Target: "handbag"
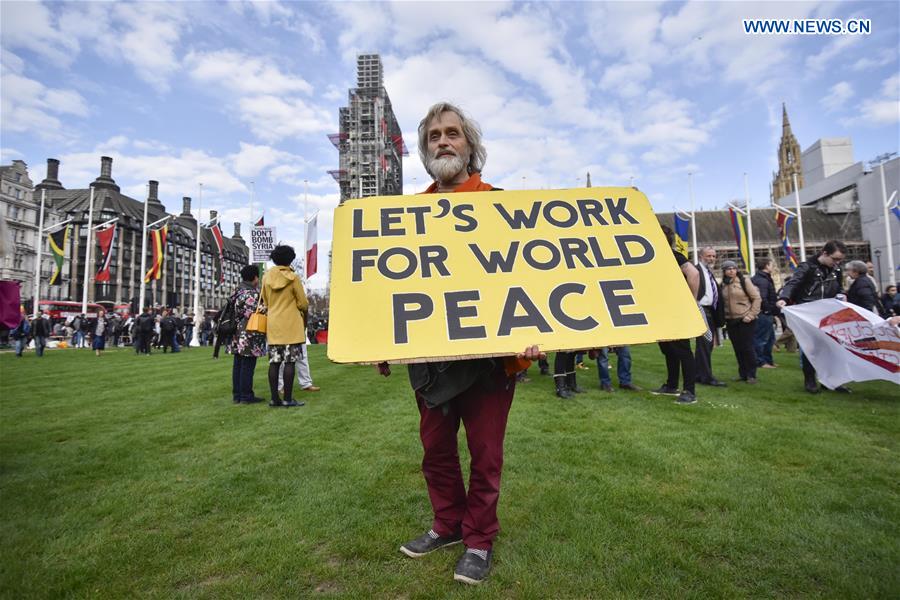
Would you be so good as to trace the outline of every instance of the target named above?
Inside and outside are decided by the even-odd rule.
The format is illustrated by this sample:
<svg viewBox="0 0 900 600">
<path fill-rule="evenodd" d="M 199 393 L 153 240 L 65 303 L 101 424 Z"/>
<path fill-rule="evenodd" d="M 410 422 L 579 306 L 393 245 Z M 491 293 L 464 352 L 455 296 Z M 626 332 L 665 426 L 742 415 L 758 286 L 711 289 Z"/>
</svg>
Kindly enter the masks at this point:
<svg viewBox="0 0 900 600">
<path fill-rule="evenodd" d="M 256 333 L 265 334 L 267 327 L 267 316 L 259 312 L 259 306 L 257 310 L 250 315 L 245 330 L 249 333 Z"/>
</svg>

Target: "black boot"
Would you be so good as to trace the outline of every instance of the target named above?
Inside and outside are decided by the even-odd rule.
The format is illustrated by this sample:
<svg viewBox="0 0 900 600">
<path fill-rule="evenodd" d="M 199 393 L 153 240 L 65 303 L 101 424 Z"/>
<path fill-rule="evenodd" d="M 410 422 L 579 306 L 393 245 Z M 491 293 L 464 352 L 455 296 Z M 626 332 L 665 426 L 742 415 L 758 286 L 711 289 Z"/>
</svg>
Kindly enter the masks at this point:
<svg viewBox="0 0 900 600">
<path fill-rule="evenodd" d="M 819 393 L 819 386 L 814 375 L 811 379 L 808 375 L 805 379 L 805 383 L 804 385 L 805 389 L 808 393 L 815 394 Z"/>
<path fill-rule="evenodd" d="M 565 399 L 569 399 L 574 395 L 570 392 L 567 386 L 565 376 L 554 376 L 554 380 L 556 388 L 556 395 L 561 398 Z"/>
<path fill-rule="evenodd" d="M 577 385 L 576 374 L 573 372 L 566 375 L 565 381 L 568 388 L 570 392 L 577 393 L 582 393 L 586 391 Z"/>
</svg>

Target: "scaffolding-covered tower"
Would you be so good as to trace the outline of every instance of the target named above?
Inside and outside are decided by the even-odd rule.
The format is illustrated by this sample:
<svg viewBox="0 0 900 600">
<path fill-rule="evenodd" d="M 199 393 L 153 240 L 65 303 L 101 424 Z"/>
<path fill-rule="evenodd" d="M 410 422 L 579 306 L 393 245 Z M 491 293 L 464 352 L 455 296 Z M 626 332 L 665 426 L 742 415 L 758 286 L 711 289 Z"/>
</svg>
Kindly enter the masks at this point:
<svg viewBox="0 0 900 600">
<path fill-rule="evenodd" d="M 403 193 L 402 156 L 409 156 L 399 126 L 383 83 L 383 68 L 379 54 L 364 54 L 357 57 L 357 87 L 348 91 L 348 106 L 339 108 L 339 133 L 328 135 L 331 141 L 339 151 L 339 169 L 330 172 L 340 186 L 341 202 L 347 199 L 383 195 L 399 195 Z"/>
</svg>

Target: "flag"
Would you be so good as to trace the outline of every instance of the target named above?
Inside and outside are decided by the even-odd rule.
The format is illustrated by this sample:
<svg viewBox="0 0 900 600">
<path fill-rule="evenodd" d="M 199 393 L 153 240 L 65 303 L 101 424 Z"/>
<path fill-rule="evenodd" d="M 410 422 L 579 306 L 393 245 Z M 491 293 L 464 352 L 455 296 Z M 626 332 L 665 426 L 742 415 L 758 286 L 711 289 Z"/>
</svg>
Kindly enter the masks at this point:
<svg viewBox="0 0 900 600">
<path fill-rule="evenodd" d="M 262 215 L 259 219 L 254 225 L 255 226 L 261 227 L 264 226 L 264 215 Z"/>
<path fill-rule="evenodd" d="M 743 265 L 745 270 L 748 270 L 750 265 L 749 246 L 746 224 L 746 217 L 733 207 L 729 206 L 729 211 L 733 233 Z"/>
<path fill-rule="evenodd" d="M 780 234 L 783 250 L 791 270 L 797 269 L 799 263 L 798 259 L 791 246 L 788 236 L 788 230 L 794 218 L 776 210 L 776 221 Z"/>
<path fill-rule="evenodd" d="M 224 283 L 224 256 L 223 252 L 224 248 L 224 243 L 222 233 L 217 221 L 209 228 L 214 238 L 217 248 L 219 256 L 219 283 Z"/>
<path fill-rule="evenodd" d="M 64 261 L 65 251 L 69 236 L 69 227 L 67 226 L 62 229 L 49 235 L 49 244 L 56 266 L 49 280 L 49 285 L 62 285 L 61 274 Z"/>
<path fill-rule="evenodd" d="M 690 221 L 676 212 L 674 216 L 675 250 L 683 255 L 687 258 L 689 257 L 689 241 L 690 237 L 689 232 Z"/>
<path fill-rule="evenodd" d="M 307 222 L 306 241 L 306 277 L 309 278 L 317 272 L 317 213 Z"/>
<path fill-rule="evenodd" d="M 165 225 L 159 229 L 149 231 L 153 257 L 151 266 L 144 277 L 144 283 L 149 283 L 151 279 L 159 280 L 162 274 L 165 255 L 167 232 L 169 226 Z"/>
<path fill-rule="evenodd" d="M 896 206 L 894 206 L 891 210 L 894 215 L 900 220 L 900 205 Z"/>
<path fill-rule="evenodd" d="M 111 251 L 115 241 L 117 228 L 115 223 L 105 229 L 97 231 L 96 236 L 100 246 L 102 259 L 102 265 L 95 278 L 97 282 L 110 282 Z"/>
<path fill-rule="evenodd" d="M 851 381 L 886 380 L 900 385 L 900 330 L 874 313 L 857 306 L 833 298 L 784 308 L 788 325 L 795 335 L 805 355 L 815 368 L 818 379 L 830 389 Z"/>
</svg>

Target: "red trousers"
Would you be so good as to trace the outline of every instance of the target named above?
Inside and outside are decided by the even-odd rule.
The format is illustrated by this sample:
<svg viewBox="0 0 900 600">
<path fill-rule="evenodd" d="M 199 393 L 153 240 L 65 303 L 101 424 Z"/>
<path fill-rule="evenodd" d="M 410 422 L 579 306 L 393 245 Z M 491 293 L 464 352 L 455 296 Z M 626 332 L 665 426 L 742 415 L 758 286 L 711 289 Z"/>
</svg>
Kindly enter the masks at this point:
<svg viewBox="0 0 900 600">
<path fill-rule="evenodd" d="M 443 406 L 428 408 L 421 397 L 416 396 L 420 413 L 420 435 L 424 451 L 422 468 L 434 514 L 432 529 L 440 536 L 452 535 L 462 531 L 464 545 L 471 548 L 490 549 L 499 529 L 497 514 L 503 458 L 503 445 L 508 415 L 514 394 L 515 378 L 509 378 L 501 369 L 492 375 L 487 383 L 474 385 L 448 402 L 446 415 Z M 458 452 L 457 435 L 461 420 L 464 425 L 471 461 L 468 494 L 464 486 Z"/>
</svg>

